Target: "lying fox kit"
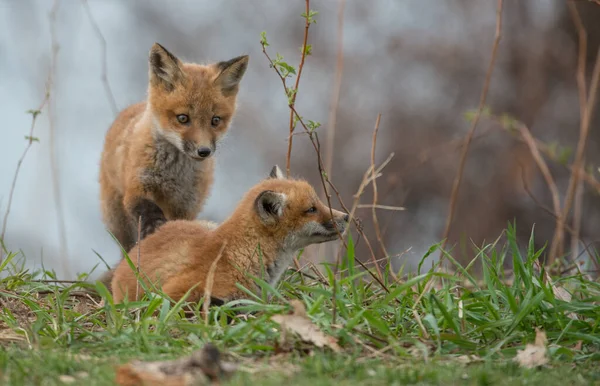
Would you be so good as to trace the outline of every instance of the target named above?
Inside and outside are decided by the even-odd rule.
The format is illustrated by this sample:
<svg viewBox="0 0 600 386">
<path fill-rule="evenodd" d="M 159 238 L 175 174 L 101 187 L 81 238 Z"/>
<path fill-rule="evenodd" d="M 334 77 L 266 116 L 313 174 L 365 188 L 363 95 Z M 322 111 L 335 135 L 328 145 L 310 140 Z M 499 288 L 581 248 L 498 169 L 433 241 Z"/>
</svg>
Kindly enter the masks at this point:
<svg viewBox="0 0 600 386">
<path fill-rule="evenodd" d="M 267 179 L 261 181 L 246 194 L 230 217 L 219 226 L 198 221 L 170 221 L 140 243 L 140 276 L 148 286 L 149 281 L 174 300 L 178 300 L 194 287 L 187 301 L 198 301 L 203 295 L 209 270 L 213 263 L 218 257 L 211 296 L 225 302 L 245 296 L 236 286 L 237 282 L 249 289 L 254 289 L 253 280 L 246 273 L 259 277 L 266 275 L 266 280 L 273 285 L 277 283 L 300 249 L 309 245 L 335 240 L 347 227 L 348 215 L 329 208 L 320 201 L 312 186 L 303 180 L 286 179 L 276 165 Z M 112 282 L 112 289 L 115 302 L 122 302 L 125 297 L 132 301 L 136 296 L 136 276 L 126 261 L 121 261 L 115 272 Z M 137 245 L 128 253 L 134 262 L 138 256 Z M 139 285 L 139 298 L 144 294 Z"/>
<path fill-rule="evenodd" d="M 192 220 L 199 214 L 213 184 L 214 156 L 220 138 L 225 134 L 235 113 L 239 84 L 247 68 L 248 56 L 240 56 L 225 62 L 203 65 L 182 62 L 156 42 L 151 49 L 149 57 L 149 81 L 147 101 L 130 106 L 121 112 L 107 133 L 100 168 L 101 203 L 104 222 L 125 250 L 131 250 L 137 239 L 137 222 L 141 215 L 141 238 L 146 237 L 166 221 L 180 219 Z M 109 281 L 110 274 L 102 281 Z"/>
</svg>

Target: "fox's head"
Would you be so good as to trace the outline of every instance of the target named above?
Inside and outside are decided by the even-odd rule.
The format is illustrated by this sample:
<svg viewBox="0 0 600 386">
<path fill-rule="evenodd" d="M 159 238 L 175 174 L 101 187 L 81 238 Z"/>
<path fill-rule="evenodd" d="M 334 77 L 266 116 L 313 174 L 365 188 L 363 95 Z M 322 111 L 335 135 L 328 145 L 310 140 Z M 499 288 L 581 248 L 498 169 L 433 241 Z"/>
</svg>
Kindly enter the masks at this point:
<svg viewBox="0 0 600 386">
<path fill-rule="evenodd" d="M 199 160 L 208 159 L 215 151 L 218 140 L 224 135 L 234 115 L 239 84 L 247 68 L 249 56 L 240 56 L 228 61 L 204 65 L 184 63 L 156 42 L 149 52 L 149 109 L 152 113 L 153 124 L 157 134 L 163 137 L 188 156 Z"/>
<path fill-rule="evenodd" d="M 305 181 L 285 178 L 278 166 L 274 166 L 268 179 L 263 180 L 251 190 L 249 198 L 254 200 L 251 208 L 261 227 L 269 234 L 276 238 L 282 247 L 289 251 L 295 251 L 312 244 L 316 244 L 334 240 L 338 237 L 338 232 L 343 233 L 346 229 L 348 223 L 349 215 L 339 211 L 331 209 L 320 201 L 313 187 Z"/>
</svg>

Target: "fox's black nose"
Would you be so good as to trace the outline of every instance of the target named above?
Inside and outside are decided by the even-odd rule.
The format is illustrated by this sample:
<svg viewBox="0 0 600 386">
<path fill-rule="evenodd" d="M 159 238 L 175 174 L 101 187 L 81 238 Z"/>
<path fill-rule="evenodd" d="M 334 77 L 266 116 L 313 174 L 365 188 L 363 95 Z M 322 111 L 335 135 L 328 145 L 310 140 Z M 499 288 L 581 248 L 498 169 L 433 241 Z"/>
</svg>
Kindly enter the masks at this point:
<svg viewBox="0 0 600 386">
<path fill-rule="evenodd" d="M 198 156 L 202 158 L 205 158 L 211 155 L 212 152 L 210 148 L 206 147 L 203 147 L 198 149 Z"/>
<path fill-rule="evenodd" d="M 349 214 L 345 214 L 343 218 L 345 222 L 348 222 L 349 220 Z"/>
</svg>

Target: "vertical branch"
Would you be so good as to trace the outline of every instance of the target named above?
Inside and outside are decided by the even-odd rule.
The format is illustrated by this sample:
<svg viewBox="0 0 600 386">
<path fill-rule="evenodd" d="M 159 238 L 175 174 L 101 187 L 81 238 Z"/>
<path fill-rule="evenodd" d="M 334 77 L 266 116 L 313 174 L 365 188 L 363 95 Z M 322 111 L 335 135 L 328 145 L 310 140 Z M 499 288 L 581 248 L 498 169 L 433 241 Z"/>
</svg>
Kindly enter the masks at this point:
<svg viewBox="0 0 600 386">
<path fill-rule="evenodd" d="M 140 243 L 141 239 L 141 221 L 142 219 L 141 214 L 138 218 L 137 237 L 137 243 L 136 241 L 137 249 L 137 255 L 136 274 L 138 278 L 136 282 L 136 294 L 135 299 L 139 301 L 139 285 L 140 271 L 141 249 Z"/>
<path fill-rule="evenodd" d="M 224 250 L 228 242 L 225 240 L 222 245 L 218 254 L 215 260 L 211 264 L 208 271 L 204 291 L 204 299 L 202 307 L 202 312 L 204 315 L 204 319 L 205 325 L 208 325 L 209 307 L 211 302 L 212 292 L 217 265 L 223 255 Z"/>
<path fill-rule="evenodd" d="M 583 180 L 579 180 L 575 193 L 574 204 L 574 212 L 573 216 L 572 225 L 573 232 L 571 240 L 571 250 L 570 252 L 576 264 L 579 254 L 579 250 L 580 232 L 582 216 L 583 192 Z"/>
<path fill-rule="evenodd" d="M 104 87 L 105 93 L 110 105 L 112 111 L 115 116 L 118 114 L 118 110 L 114 95 L 111 88 L 108 80 L 107 69 L 107 44 L 105 39 L 98 25 L 93 16 L 88 3 L 87 0 L 81 0 L 84 9 L 86 13 L 90 23 L 101 45 L 102 57 L 102 70 L 101 79 Z"/>
<path fill-rule="evenodd" d="M 585 62 L 587 50 L 587 39 L 586 32 L 575 5 L 570 0 L 568 4 L 578 33 L 579 42 L 578 66 L 576 75 L 579 92 L 581 121 L 579 141 L 578 141 L 573 167 L 576 171 L 583 168 L 583 161 L 587 139 L 597 92 L 600 75 L 600 47 L 598 51 L 590 85 L 589 93 L 586 97 L 585 72 Z M 575 193 L 578 183 L 579 173 L 571 173 L 561 216 L 563 225 L 566 220 L 574 200 Z M 560 231 L 559 242 L 553 242 L 549 257 L 550 262 L 558 255 L 563 255 L 563 248 L 562 237 L 564 234 L 564 224 Z"/>
<path fill-rule="evenodd" d="M 14 193 L 19 174 L 22 164 L 34 141 L 38 140 L 33 136 L 36 122 L 38 117 L 49 102 L 51 89 L 53 84 L 54 64 L 55 56 L 52 52 L 52 58 L 48 75 L 46 80 L 44 97 L 37 109 L 28 111 L 32 115 L 32 119 L 28 136 L 26 136 L 27 144 L 21 156 L 18 161 L 10 188 L 8 201 L 6 211 L 4 215 L 0 237 L 1 242 L 5 245 L 5 236 Z M 51 23 L 51 34 L 53 30 L 53 20 L 58 4 L 58 0 L 55 0 L 50 16 Z M 4 254 L 4 249 L 0 246 L 0 264 L 3 260 Z"/>
<path fill-rule="evenodd" d="M 339 103 L 342 78 L 344 57 L 343 50 L 343 30 L 344 16 L 345 0 L 338 0 L 338 5 L 337 44 L 337 48 L 336 63 L 333 90 L 329 110 L 328 123 L 326 127 L 326 134 L 324 158 L 324 171 L 330 179 L 332 175 L 335 135 L 336 128 L 337 114 Z M 332 254 L 334 250 L 334 246 L 327 244 L 323 244 L 319 246 L 319 256 L 323 254 L 326 256 Z M 322 192 L 324 198 L 328 193 L 324 184 Z"/>
<path fill-rule="evenodd" d="M 291 97 L 288 92 L 288 96 L 291 98 L 289 104 L 290 108 L 289 131 L 288 144 L 288 148 L 286 160 L 286 176 L 290 178 L 292 144 L 293 140 L 293 135 L 295 127 L 294 118 L 294 113 L 293 109 L 295 105 L 299 84 L 305 60 L 307 49 L 308 34 L 310 23 L 310 19 L 309 15 L 310 9 L 309 4 L 311 0 L 305 0 L 306 8 L 306 19 L 304 35 L 301 58 L 294 88 L 288 91 L 292 93 Z"/>
<path fill-rule="evenodd" d="M 336 123 L 338 106 L 339 106 L 340 93 L 343 70 L 344 55 L 343 54 L 343 28 L 344 16 L 345 0 L 339 0 L 337 33 L 338 37 L 336 66 L 334 84 L 329 113 L 327 136 L 326 135 L 325 164 L 325 171 L 331 179 L 332 174 L 333 152 L 335 137 Z"/>
<path fill-rule="evenodd" d="M 528 129 L 523 124 L 520 128 L 521 134 L 524 140 L 528 146 L 531 154 L 539 168 L 550 190 L 553 204 L 553 210 L 556 220 L 555 234 L 552 240 L 551 249 L 547 263 L 547 264 L 551 264 L 555 255 L 552 252 L 558 244 L 562 243 L 562 240 L 564 236 L 564 219 L 561 214 L 559 191 L 546 163 L 541 155 L 534 139 Z"/>
<path fill-rule="evenodd" d="M 443 251 L 444 251 L 454 215 L 459 190 L 470 144 L 472 140 L 483 109 L 484 108 L 492 75 L 497 54 L 497 51 L 501 38 L 503 0 L 498 0 L 497 4 L 495 36 L 490 60 L 484 84 L 480 98 L 479 105 L 465 140 L 465 144 L 461 156 L 458 171 L 452 186 L 449 208 L 449 212 L 446 221 L 440 255 L 440 262 L 444 256 Z"/>
<path fill-rule="evenodd" d="M 55 110 L 54 98 L 49 98 L 48 103 L 49 145 L 50 165 L 53 195 L 57 218 L 57 224 L 61 259 L 64 276 L 70 276 L 70 269 L 66 231 L 60 186 L 60 172 L 56 152 L 56 141 L 55 118 L 54 114 Z M 54 82 L 56 71 L 57 56 L 60 48 L 56 38 L 56 15 L 58 11 L 60 0 L 55 0 L 49 16 L 51 47 L 51 63 L 50 68 L 52 83 Z M 57 93 L 55 89 L 53 96 Z"/>
<path fill-rule="evenodd" d="M 20 158 L 19 158 L 11 186 L 6 211 L 3 220 L 2 231 L 0 235 L 0 239 L 5 243 L 5 235 L 13 197 L 20 169 L 25 158 L 34 141 L 38 140 L 33 135 L 36 121 L 38 116 L 47 103 L 49 98 L 49 93 L 50 91 L 48 87 L 51 82 L 47 82 L 45 97 L 37 109 L 29 112 L 32 114 L 32 120 L 29 132 L 29 136 L 27 137 L 27 144 Z M 0 247 L 0 264 L 3 259 L 3 249 Z"/>
<path fill-rule="evenodd" d="M 383 241 L 379 224 L 376 211 L 377 211 L 378 192 L 377 188 L 377 184 L 375 172 L 375 155 L 377 136 L 381 115 L 382 114 L 378 114 L 373 135 L 371 153 L 371 167 L 373 175 L 373 180 L 372 182 L 373 192 L 372 215 L 376 236 L 381 249 L 386 259 L 389 255 L 386 249 Z"/>
</svg>

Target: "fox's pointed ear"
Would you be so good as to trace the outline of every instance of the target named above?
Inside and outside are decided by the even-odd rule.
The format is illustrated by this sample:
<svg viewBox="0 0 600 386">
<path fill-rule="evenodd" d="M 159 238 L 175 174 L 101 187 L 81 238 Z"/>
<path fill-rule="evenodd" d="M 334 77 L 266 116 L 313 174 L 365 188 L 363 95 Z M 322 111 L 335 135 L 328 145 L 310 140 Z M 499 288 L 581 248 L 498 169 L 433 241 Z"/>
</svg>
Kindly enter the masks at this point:
<svg viewBox="0 0 600 386">
<path fill-rule="evenodd" d="M 285 194 L 276 192 L 269 190 L 267 190 L 260 193 L 255 202 L 255 207 L 261 221 L 266 224 L 275 224 L 282 215 L 286 202 L 287 198 Z"/>
<path fill-rule="evenodd" d="M 175 87 L 176 83 L 182 79 L 183 75 L 181 68 L 182 64 L 179 59 L 169 52 L 163 46 L 155 42 L 150 51 L 149 58 L 149 68 L 150 82 L 153 84 L 162 84 L 167 91 L 172 91 Z"/>
<path fill-rule="evenodd" d="M 216 63 L 216 67 L 220 72 L 215 80 L 215 84 L 219 84 L 224 95 L 229 95 L 237 93 L 239 84 L 246 71 L 248 64 L 249 58 L 248 54 L 243 56 L 239 56 L 228 61 Z"/>
<path fill-rule="evenodd" d="M 281 170 L 278 166 L 279 165 L 275 165 L 272 169 L 269 175 L 269 178 L 272 179 L 286 179 L 286 178 Z"/>
</svg>

